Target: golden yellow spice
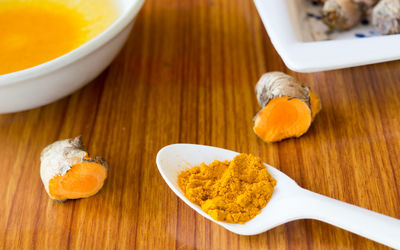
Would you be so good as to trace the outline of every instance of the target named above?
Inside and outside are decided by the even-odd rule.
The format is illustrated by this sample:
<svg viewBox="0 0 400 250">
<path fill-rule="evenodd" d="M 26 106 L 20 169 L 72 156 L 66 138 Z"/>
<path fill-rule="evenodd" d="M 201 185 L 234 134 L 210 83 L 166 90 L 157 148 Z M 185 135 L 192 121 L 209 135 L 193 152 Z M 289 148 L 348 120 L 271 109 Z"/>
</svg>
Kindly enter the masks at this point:
<svg viewBox="0 0 400 250">
<path fill-rule="evenodd" d="M 246 154 L 240 154 L 231 161 L 219 162 L 221 161 L 215 161 L 209 165 L 203 164 L 181 172 L 178 177 L 178 183 L 187 198 L 192 202 L 198 205 L 215 220 L 233 223 L 238 223 L 243 224 L 253 218 L 260 213 L 261 209 L 265 207 L 269 200 L 276 184 L 276 180 L 271 177 L 266 168 L 258 157 Z"/>
</svg>

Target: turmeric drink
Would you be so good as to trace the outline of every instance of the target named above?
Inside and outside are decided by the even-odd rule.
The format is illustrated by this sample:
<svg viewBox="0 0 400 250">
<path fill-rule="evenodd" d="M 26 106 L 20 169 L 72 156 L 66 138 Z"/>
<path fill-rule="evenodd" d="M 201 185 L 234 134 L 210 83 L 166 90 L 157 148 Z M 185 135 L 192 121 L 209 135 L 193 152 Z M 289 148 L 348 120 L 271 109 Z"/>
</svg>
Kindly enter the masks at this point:
<svg viewBox="0 0 400 250">
<path fill-rule="evenodd" d="M 178 177 L 178 183 L 187 198 L 192 202 L 198 205 L 215 220 L 231 223 L 236 223 L 243 224 L 258 215 L 271 198 L 276 182 L 267 171 L 265 166 L 258 157 L 246 154 L 239 154 L 232 161 L 228 162 L 213 161 L 210 165 L 203 164 L 181 172 Z"/>
<path fill-rule="evenodd" d="M 107 28 L 117 18 L 117 8 L 108 0 L 1 0 L 0 3 L 0 75 L 14 72 L 35 66 L 56 58 L 67 53 L 93 38 Z"/>
</svg>

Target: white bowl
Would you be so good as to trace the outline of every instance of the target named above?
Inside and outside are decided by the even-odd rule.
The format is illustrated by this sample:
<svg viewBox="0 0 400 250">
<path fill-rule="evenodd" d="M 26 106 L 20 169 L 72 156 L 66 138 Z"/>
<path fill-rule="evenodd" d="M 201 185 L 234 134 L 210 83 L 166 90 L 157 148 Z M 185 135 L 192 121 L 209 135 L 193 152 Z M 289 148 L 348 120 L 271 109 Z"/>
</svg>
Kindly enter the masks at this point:
<svg viewBox="0 0 400 250">
<path fill-rule="evenodd" d="M 74 50 L 62 56 L 50 61 L 34 67 L 20 71 L 4 75 L 0 75 L 0 113 L 7 113 L 25 110 L 41 106 L 59 99 L 73 92 L 92 80 L 102 72 L 111 62 L 120 50 L 125 42 L 134 23 L 134 19 L 144 2 L 144 0 L 114 0 L 120 10 L 120 14 L 116 21 L 103 32 L 93 39 Z"/>
<path fill-rule="evenodd" d="M 392 35 L 384 36 L 378 35 L 371 26 L 359 26 L 346 32 L 337 32 L 326 37 L 331 40 L 317 41 L 324 38 L 322 33 L 316 36 L 316 29 L 323 29 L 323 23 L 319 28 L 317 22 L 311 23 L 307 15 L 310 10 L 313 11 L 308 0 L 254 0 L 258 11 L 264 24 L 273 45 L 287 66 L 294 71 L 303 72 L 312 72 L 350 67 L 400 59 L 400 51 L 398 48 L 400 41 L 400 35 Z M 358 38 L 354 35 L 360 32 L 363 38 Z"/>
</svg>

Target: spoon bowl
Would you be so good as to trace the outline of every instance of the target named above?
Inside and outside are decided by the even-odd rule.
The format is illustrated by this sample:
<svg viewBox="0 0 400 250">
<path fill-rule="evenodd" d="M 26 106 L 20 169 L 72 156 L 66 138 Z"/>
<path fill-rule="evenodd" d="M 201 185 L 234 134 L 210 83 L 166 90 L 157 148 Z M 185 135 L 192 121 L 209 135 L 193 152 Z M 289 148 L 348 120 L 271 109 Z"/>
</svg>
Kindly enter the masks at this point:
<svg viewBox="0 0 400 250">
<path fill-rule="evenodd" d="M 271 176 L 277 180 L 273 195 L 268 203 L 256 217 L 244 224 L 235 224 L 216 221 L 206 213 L 197 205 L 189 201 L 179 187 L 177 180 L 178 174 L 182 171 L 199 165 L 202 163 L 209 164 L 215 160 L 223 161 L 227 160 L 231 160 L 240 153 L 224 149 L 208 146 L 192 144 L 175 144 L 164 147 L 157 154 L 156 162 L 160 173 L 170 188 L 174 191 L 176 195 L 197 212 L 208 219 L 222 226 L 231 232 L 242 235 L 252 235 L 259 234 L 287 222 L 300 219 L 314 219 L 326 222 L 394 248 L 400 248 L 400 220 L 317 194 L 302 188 L 296 184 L 297 183 L 283 173 L 269 165 L 265 164 L 266 167 Z"/>
</svg>

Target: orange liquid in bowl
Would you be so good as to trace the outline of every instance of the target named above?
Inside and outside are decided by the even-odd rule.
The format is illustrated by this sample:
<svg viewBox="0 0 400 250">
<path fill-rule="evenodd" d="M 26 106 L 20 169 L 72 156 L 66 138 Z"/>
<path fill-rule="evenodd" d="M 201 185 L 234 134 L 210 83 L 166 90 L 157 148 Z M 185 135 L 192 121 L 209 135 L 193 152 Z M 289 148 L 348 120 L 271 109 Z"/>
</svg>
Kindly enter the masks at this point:
<svg viewBox="0 0 400 250">
<path fill-rule="evenodd" d="M 0 1 L 0 75 L 18 71 L 32 67 L 54 59 L 67 53 L 85 43 L 106 29 L 116 19 L 117 15 L 116 7 L 108 0 L 6 0 Z"/>
</svg>

